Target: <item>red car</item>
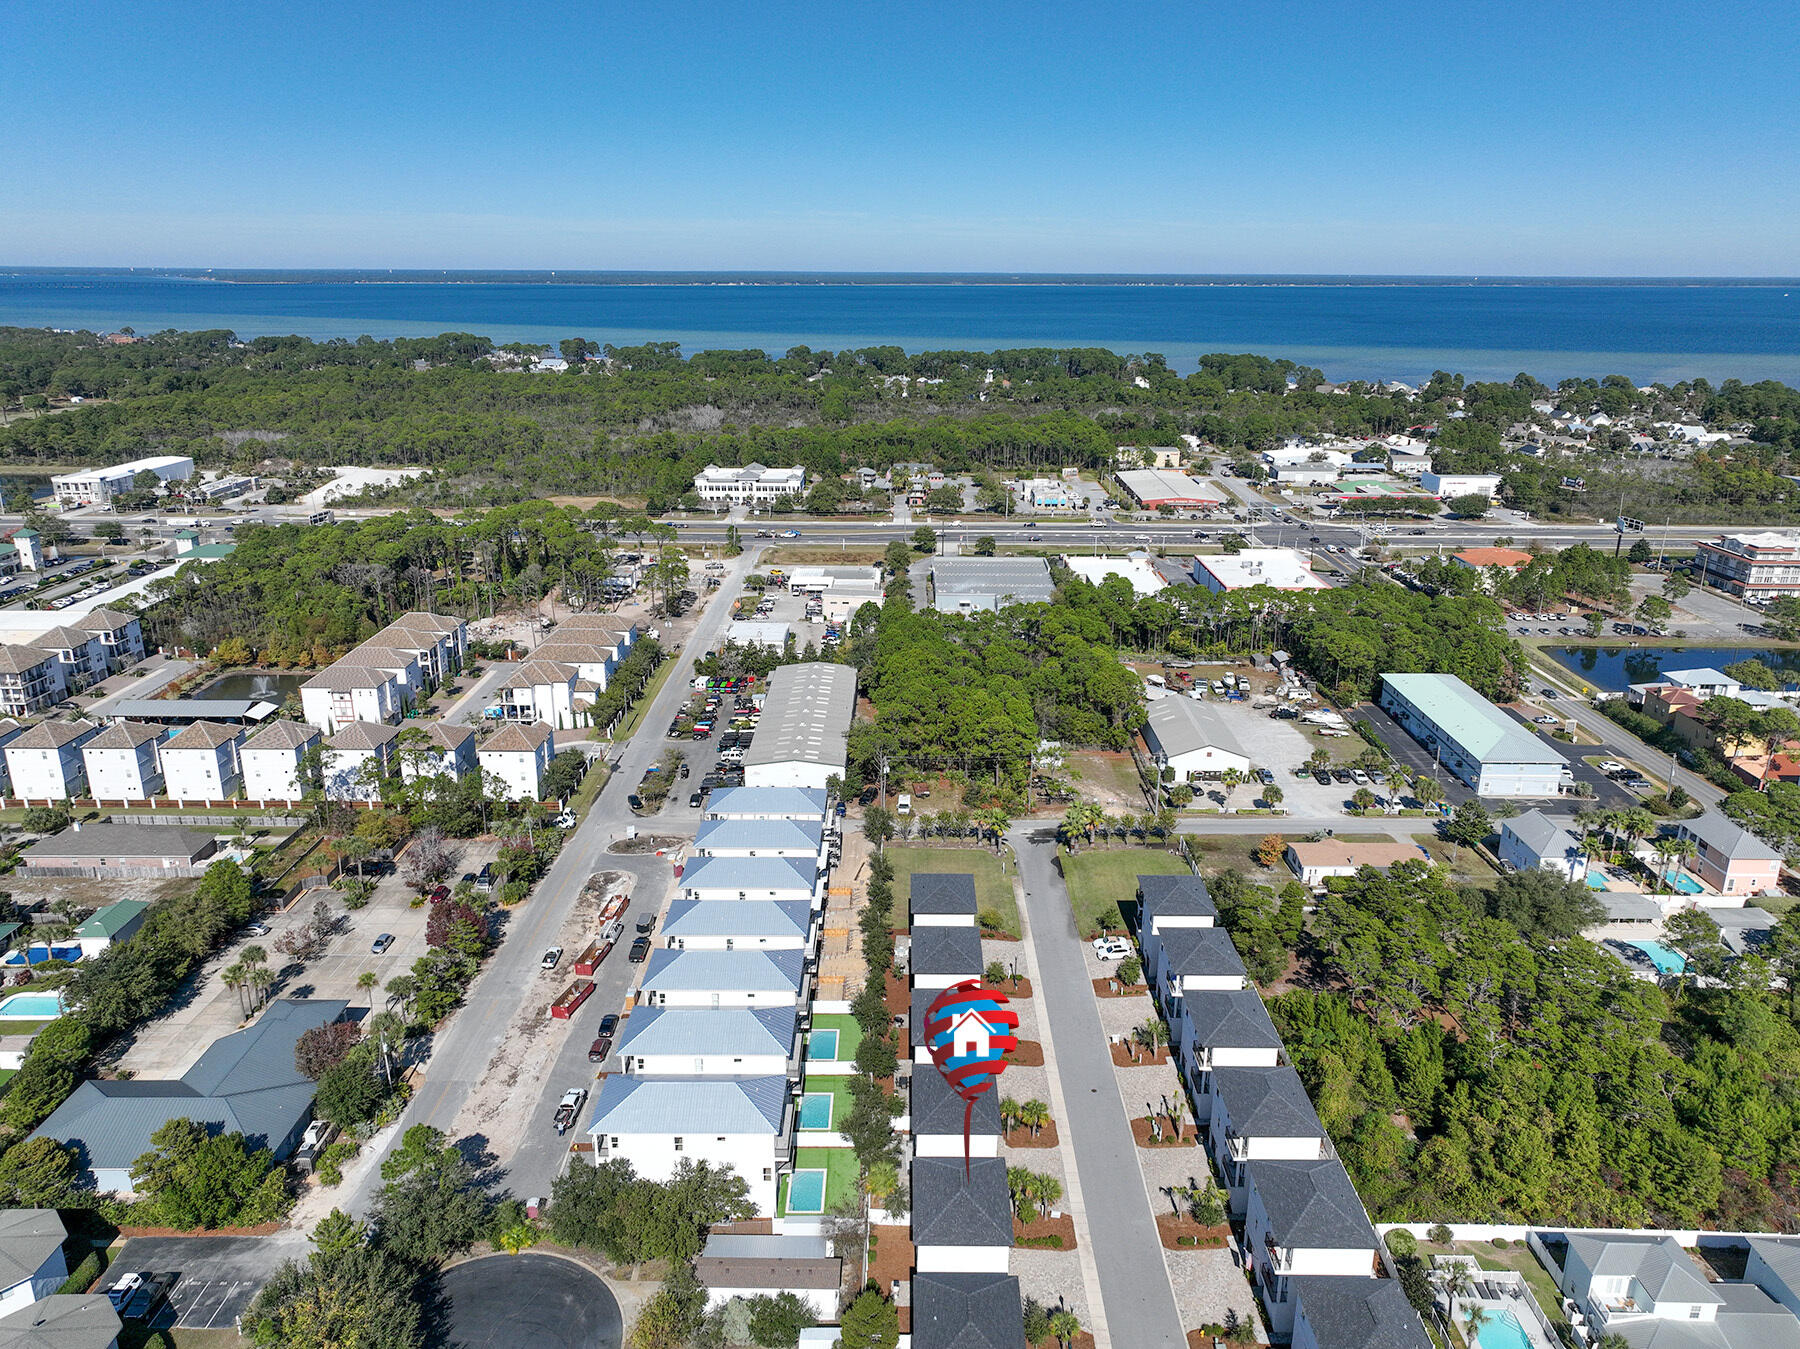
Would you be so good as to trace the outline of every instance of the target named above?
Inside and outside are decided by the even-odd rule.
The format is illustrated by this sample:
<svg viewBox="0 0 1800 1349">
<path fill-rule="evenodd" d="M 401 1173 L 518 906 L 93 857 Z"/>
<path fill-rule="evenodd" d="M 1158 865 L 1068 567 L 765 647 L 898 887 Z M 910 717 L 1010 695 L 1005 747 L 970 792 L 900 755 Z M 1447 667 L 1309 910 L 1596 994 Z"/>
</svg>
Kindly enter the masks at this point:
<svg viewBox="0 0 1800 1349">
<path fill-rule="evenodd" d="M 428 895 L 429 902 L 436 904 L 446 902 L 451 896 L 451 890 L 449 886 L 444 884 L 439 884 Z"/>
</svg>

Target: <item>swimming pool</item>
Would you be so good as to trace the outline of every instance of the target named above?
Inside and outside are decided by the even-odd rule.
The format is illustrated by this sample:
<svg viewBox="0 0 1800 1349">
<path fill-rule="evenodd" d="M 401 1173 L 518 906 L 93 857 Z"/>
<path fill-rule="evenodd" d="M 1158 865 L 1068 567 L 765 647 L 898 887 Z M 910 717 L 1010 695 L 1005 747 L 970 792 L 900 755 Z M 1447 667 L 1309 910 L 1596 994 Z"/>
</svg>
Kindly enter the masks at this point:
<svg viewBox="0 0 1800 1349">
<path fill-rule="evenodd" d="M 1606 879 L 1603 874 L 1589 870 L 1584 877 L 1586 887 L 1596 891 L 1602 891 L 1608 888 Z"/>
<path fill-rule="evenodd" d="M 798 1116 L 799 1127 L 803 1129 L 830 1129 L 832 1122 L 833 1098 L 830 1092 L 803 1094 L 800 1100 Z"/>
<path fill-rule="evenodd" d="M 1628 942 L 1646 954 L 1661 974 L 1668 975 L 1681 974 L 1685 969 L 1685 959 L 1681 954 L 1661 943 L 1647 940 Z"/>
<path fill-rule="evenodd" d="M 1695 894 L 1704 893 L 1705 886 L 1683 871 L 1673 870 L 1665 878 L 1673 885 L 1677 892 L 1684 894 Z"/>
<path fill-rule="evenodd" d="M 808 1038 L 808 1048 L 807 1057 L 814 1060 L 835 1061 L 838 1053 L 839 1033 L 838 1029 L 821 1029 L 811 1032 Z"/>
<path fill-rule="evenodd" d="M 46 1020 L 58 1018 L 64 1013 L 63 994 L 58 991 L 49 993 L 18 993 L 0 1000 L 0 1021 L 11 1020 Z"/>
<path fill-rule="evenodd" d="M 1501 1309 L 1489 1312 L 1489 1319 L 1479 1328 L 1472 1341 L 1480 1349 L 1534 1349 L 1533 1343 L 1514 1314 L 1508 1310 Z"/>
<path fill-rule="evenodd" d="M 84 954 L 80 945 L 52 946 L 34 943 L 22 951 L 15 950 L 0 958 L 0 964 L 15 967 L 40 964 L 52 959 L 73 963 L 79 961 Z"/>
<path fill-rule="evenodd" d="M 789 1179 L 786 1200 L 787 1213 L 823 1213 L 827 1174 L 825 1169 L 796 1170 Z"/>
</svg>

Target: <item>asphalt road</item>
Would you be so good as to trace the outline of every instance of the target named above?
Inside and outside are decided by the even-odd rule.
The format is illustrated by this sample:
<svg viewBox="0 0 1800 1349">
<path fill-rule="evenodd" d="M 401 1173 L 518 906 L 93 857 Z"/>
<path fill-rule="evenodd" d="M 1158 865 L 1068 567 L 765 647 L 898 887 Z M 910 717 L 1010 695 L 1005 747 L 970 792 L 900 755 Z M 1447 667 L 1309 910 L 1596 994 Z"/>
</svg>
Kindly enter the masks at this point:
<svg viewBox="0 0 1800 1349">
<path fill-rule="evenodd" d="M 1101 1285 L 1105 1320 L 1114 1344 L 1140 1349 L 1187 1349 L 1125 1109 L 1117 1085 L 1066 889 L 1053 864 L 1055 851 L 1051 829 L 1018 826 L 1008 836 L 1018 858 L 1031 940 L 1042 984 L 1036 991 L 1055 1046 L 1056 1064 L 1069 1117 L 1063 1124 L 1074 1147 L 1087 1223 Z"/>
<path fill-rule="evenodd" d="M 666 859 L 611 855 L 605 850 L 635 819 L 625 801 L 633 786 L 664 751 L 663 731 L 686 696 L 696 656 L 718 643 L 729 615 L 730 597 L 755 563 L 759 550 L 752 548 L 729 563 L 725 579 L 676 659 L 676 669 L 664 683 L 637 734 L 619 753 L 620 766 L 530 899 L 513 912 L 505 939 L 437 1040 L 425 1068 L 425 1076 L 402 1118 L 403 1127 L 425 1122 L 448 1133 L 501 1042 L 519 1004 L 520 992 L 535 978 L 543 952 L 557 942 L 565 921 L 590 874 L 602 870 L 628 870 L 643 876 L 670 867 Z M 567 1086 L 591 1080 L 585 1054 L 598 1013 L 621 1002 L 633 969 L 618 955 L 602 967 L 604 974 L 555 1070 L 543 1084 L 528 1148 L 520 1150 L 520 1139 L 480 1139 L 504 1164 L 519 1150 L 524 1170 L 507 1185 L 518 1196 L 546 1193 L 556 1171 L 544 1168 L 537 1121 L 553 1143 L 562 1144 L 548 1124 L 554 1101 Z M 370 1167 L 355 1195 L 346 1195 L 347 1209 L 365 1217 L 379 1183 L 378 1168 Z M 643 898 L 634 898 L 632 912 L 639 913 Z M 389 1134 L 396 1144 L 404 1128 Z"/>
<path fill-rule="evenodd" d="M 448 1304 L 446 1335 L 433 1344 L 475 1349 L 619 1349 L 623 1332 L 621 1310 L 603 1281 L 583 1267 L 556 1256 L 526 1253 L 515 1256 L 501 1255 L 464 1262 L 445 1271 L 440 1282 Z"/>
</svg>

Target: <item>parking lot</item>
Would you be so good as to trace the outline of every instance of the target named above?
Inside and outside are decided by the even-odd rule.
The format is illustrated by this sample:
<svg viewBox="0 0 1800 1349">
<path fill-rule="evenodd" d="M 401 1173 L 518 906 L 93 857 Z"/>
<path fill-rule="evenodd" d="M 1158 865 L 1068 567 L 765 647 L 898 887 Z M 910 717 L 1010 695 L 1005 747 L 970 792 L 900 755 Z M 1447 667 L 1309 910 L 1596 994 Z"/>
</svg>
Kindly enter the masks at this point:
<svg viewBox="0 0 1800 1349">
<path fill-rule="evenodd" d="M 257 1237 L 134 1237 L 122 1245 L 101 1285 L 108 1286 L 125 1271 L 178 1275 L 166 1304 L 151 1319 L 157 1327 L 203 1329 L 231 1327 L 251 1302 L 272 1268 L 270 1243 L 279 1238 Z M 293 1255 L 303 1256 L 306 1248 L 296 1245 Z"/>
<path fill-rule="evenodd" d="M 225 985 L 221 972 L 241 960 L 245 947 L 257 945 L 267 954 L 267 967 L 278 975 L 267 996 L 343 999 L 358 1007 L 367 1005 L 369 997 L 355 986 L 361 973 L 373 971 L 382 984 L 406 971 L 426 949 L 425 930 L 429 906 L 411 907 L 412 893 L 391 865 L 379 878 L 368 905 L 354 912 L 345 911 L 341 893 L 323 887 L 296 902 L 289 911 L 264 917 L 267 935 L 244 933 L 206 963 L 189 997 L 136 1032 L 118 1064 L 140 1078 L 163 1079 L 181 1076 L 216 1039 L 237 1029 L 243 1018 L 239 992 Z M 341 923 L 322 954 L 303 964 L 285 960 L 274 945 L 283 933 L 310 923 L 314 894 L 326 901 Z M 459 871 L 475 871 L 495 854 L 495 843 L 460 843 Z M 383 932 L 395 938 L 383 955 L 373 954 L 370 944 Z"/>
<path fill-rule="evenodd" d="M 1302 729 L 1299 720 L 1272 718 L 1269 708 L 1257 708 L 1248 703 L 1209 698 L 1208 700 L 1252 757 L 1253 766 L 1270 770 L 1283 794 L 1281 808 L 1290 815 L 1302 818 L 1343 814 L 1355 786 L 1333 782 L 1322 786 L 1311 775 L 1297 776 L 1293 770 L 1305 762 L 1319 746 L 1330 750 L 1334 760 L 1348 762 L 1368 749 L 1360 737 L 1318 738 Z M 1233 804 L 1243 809 L 1254 800 L 1251 787 L 1242 785 L 1232 795 Z M 1220 793 L 1218 786 L 1196 784 L 1196 792 Z"/>
</svg>

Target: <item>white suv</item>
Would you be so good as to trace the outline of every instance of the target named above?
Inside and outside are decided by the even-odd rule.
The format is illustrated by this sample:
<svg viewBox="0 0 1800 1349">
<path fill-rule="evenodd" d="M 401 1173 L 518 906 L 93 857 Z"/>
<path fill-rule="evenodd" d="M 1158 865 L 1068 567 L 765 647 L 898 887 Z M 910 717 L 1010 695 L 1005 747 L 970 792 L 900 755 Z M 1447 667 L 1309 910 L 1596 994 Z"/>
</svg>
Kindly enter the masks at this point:
<svg viewBox="0 0 1800 1349">
<path fill-rule="evenodd" d="M 1123 937 L 1101 937 L 1093 940 L 1092 944 L 1097 957 L 1103 961 L 1112 961 L 1125 959 L 1131 955 L 1132 949 L 1130 942 Z"/>
</svg>

